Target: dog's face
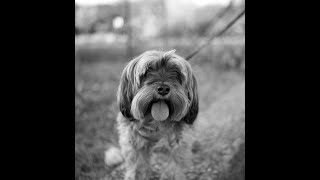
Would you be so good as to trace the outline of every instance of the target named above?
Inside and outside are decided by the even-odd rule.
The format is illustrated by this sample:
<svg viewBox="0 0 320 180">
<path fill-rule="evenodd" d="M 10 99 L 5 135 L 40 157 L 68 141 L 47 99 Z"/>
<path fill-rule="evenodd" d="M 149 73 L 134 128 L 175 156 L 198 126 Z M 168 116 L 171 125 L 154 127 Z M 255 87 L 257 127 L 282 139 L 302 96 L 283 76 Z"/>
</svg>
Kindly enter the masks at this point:
<svg viewBox="0 0 320 180">
<path fill-rule="evenodd" d="M 183 58 L 175 54 L 175 50 L 167 52 L 153 51 L 148 51 L 129 62 L 122 74 L 118 91 L 117 98 L 121 113 L 127 118 L 142 121 L 155 121 L 163 122 L 182 121 L 188 124 L 192 124 L 196 118 L 198 113 L 198 100 L 197 83 L 192 71 L 190 64 Z"/>
</svg>

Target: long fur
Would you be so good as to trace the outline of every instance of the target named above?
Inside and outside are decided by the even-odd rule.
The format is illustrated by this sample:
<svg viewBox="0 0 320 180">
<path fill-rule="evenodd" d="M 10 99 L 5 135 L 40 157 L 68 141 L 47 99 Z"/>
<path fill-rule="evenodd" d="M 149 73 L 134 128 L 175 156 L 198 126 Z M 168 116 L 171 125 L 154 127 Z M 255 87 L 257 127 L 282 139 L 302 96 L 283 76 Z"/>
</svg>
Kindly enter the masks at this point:
<svg viewBox="0 0 320 180">
<path fill-rule="evenodd" d="M 181 168 L 188 163 L 184 160 L 188 149 L 182 135 L 183 130 L 187 127 L 193 124 L 197 117 L 198 111 L 198 94 L 196 78 L 193 74 L 191 66 L 185 59 L 175 54 L 175 49 L 167 52 L 153 51 L 148 51 L 129 62 L 127 66 L 125 67 L 121 76 L 119 88 L 117 94 L 117 99 L 120 112 L 117 119 L 119 136 L 119 143 L 121 147 L 121 152 L 125 160 L 125 165 L 126 169 L 125 180 L 141 180 L 148 179 L 150 172 L 150 156 L 153 148 L 160 144 L 164 144 L 168 150 L 172 159 L 169 166 L 161 176 L 161 179 L 169 178 L 182 179 L 186 179 Z M 164 121 L 160 121 L 154 120 L 150 112 L 152 104 L 160 100 L 166 102 L 169 108 L 169 117 Z M 160 84 L 164 84 L 170 87 L 170 93 L 164 96 L 159 95 L 156 89 Z"/>
</svg>

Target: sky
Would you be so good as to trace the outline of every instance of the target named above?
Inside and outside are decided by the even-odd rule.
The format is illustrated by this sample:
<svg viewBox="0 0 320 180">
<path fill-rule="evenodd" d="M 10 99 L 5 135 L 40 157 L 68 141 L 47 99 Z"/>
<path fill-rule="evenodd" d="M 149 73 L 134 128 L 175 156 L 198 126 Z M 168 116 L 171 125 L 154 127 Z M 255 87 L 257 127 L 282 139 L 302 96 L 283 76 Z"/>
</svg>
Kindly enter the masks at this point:
<svg viewBox="0 0 320 180">
<path fill-rule="evenodd" d="M 201 6 L 207 5 L 211 4 L 211 5 L 215 4 L 220 5 L 226 5 L 232 0 L 180 0 L 178 1 L 185 2 L 191 2 L 196 5 Z M 87 6 L 94 5 L 107 4 L 111 4 L 116 2 L 125 1 L 123 0 L 75 0 L 76 4 L 81 5 Z M 136 1 L 140 1 L 138 0 L 127 0 L 132 2 Z M 236 2 L 241 0 L 235 0 Z"/>
</svg>

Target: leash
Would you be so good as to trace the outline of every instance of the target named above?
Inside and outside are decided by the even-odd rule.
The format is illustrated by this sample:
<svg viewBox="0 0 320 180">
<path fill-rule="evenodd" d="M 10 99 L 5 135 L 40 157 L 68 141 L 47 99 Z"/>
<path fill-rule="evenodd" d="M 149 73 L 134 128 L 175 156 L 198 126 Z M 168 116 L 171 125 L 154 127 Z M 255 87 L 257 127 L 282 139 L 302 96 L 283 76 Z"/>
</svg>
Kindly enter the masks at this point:
<svg viewBox="0 0 320 180">
<path fill-rule="evenodd" d="M 217 33 L 212 35 L 207 41 L 207 42 L 200 46 L 187 56 L 186 57 L 185 59 L 188 61 L 197 54 L 204 48 L 210 44 L 213 39 L 222 35 L 223 34 L 231 27 L 245 14 L 245 9 L 241 12 L 230 22 L 220 31 Z"/>
</svg>

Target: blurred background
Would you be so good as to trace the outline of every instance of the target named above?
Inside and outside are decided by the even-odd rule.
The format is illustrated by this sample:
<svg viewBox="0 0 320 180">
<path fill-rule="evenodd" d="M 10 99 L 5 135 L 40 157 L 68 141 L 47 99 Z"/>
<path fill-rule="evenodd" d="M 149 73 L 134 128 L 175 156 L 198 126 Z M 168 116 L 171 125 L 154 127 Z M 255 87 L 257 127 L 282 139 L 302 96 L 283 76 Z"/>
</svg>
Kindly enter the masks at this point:
<svg viewBox="0 0 320 180">
<path fill-rule="evenodd" d="M 245 0 L 75 0 L 75 179 L 80 180 L 88 179 L 97 180 L 122 179 L 122 170 L 118 167 L 107 167 L 104 162 L 104 153 L 111 145 L 117 145 L 118 136 L 115 127 L 115 121 L 118 110 L 116 103 L 116 93 L 121 73 L 126 64 L 132 59 L 147 50 L 155 49 L 164 51 L 175 49 L 177 54 L 186 57 L 213 34 L 219 31 L 245 8 Z M 243 16 L 222 36 L 215 39 L 206 47 L 190 60 L 199 85 L 200 105 L 200 111 L 195 126 L 195 132 L 190 140 L 192 145 L 192 157 L 193 165 L 185 170 L 189 180 L 222 180 L 245 179 L 245 16 Z M 153 179 L 158 179 L 156 171 L 161 171 L 161 162 L 155 161 Z"/>
</svg>

